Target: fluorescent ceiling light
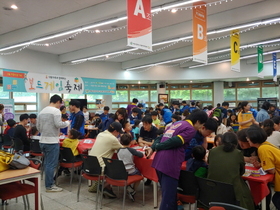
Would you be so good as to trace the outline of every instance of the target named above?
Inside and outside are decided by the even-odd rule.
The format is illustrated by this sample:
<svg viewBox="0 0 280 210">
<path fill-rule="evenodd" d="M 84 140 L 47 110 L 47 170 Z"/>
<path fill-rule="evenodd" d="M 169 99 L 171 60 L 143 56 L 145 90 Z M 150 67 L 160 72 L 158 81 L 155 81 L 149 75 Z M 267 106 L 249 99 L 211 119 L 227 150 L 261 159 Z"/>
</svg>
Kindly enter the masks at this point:
<svg viewBox="0 0 280 210">
<path fill-rule="evenodd" d="M 267 61 L 262 62 L 264 63 L 272 63 L 273 61 L 274 60 L 271 60 Z M 280 62 L 280 59 L 275 60 L 278 62 L 279 60 Z"/>
<path fill-rule="evenodd" d="M 187 56 L 189 57 L 185 57 L 171 60 L 160 62 L 152 64 L 149 64 L 142 66 L 135 67 L 126 69 L 128 71 L 134 70 L 142 68 L 155 66 L 167 63 L 169 63 L 183 60 L 190 59 L 193 57 L 191 56 Z"/>
<path fill-rule="evenodd" d="M 203 66 L 216 64 L 220 63 L 229 62 L 230 60 L 231 59 L 228 59 L 224 60 L 213 62 L 207 64 L 203 64 L 187 67 L 190 68 L 194 68 Z M 244 56 L 240 58 L 241 60 L 249 58 L 255 57 L 259 56 L 257 54 L 254 54 L 250 55 Z M 271 51 L 263 53 L 263 55 L 267 55 L 272 53 L 276 53 L 280 52 L 280 50 L 274 50 L 272 51 Z M 262 62 L 265 63 L 269 63 L 267 62 Z M 279 58 L 278 60 L 280 60 Z"/>
<path fill-rule="evenodd" d="M 174 59 L 172 60 L 168 60 L 163 62 L 159 62 L 157 63 L 151 64 L 135 67 L 129 68 L 125 70 L 129 70 L 128 71 L 142 68 L 149 67 L 166 63 L 174 62 L 178 60 Z M 256 43 L 248 44 L 249 45 L 240 46 L 240 48 L 242 48 L 258 45 L 266 43 L 271 43 L 280 41 L 280 39 L 275 39 L 273 40 L 265 41 Z M 231 60 L 222 60 L 224 61 L 219 61 L 213 62 L 206 64 L 202 64 L 189 67 L 189 68 L 193 68 L 202 66 L 209 65 L 226 62 Z M 211 52 L 208 53 L 208 55 L 212 55 L 221 53 L 226 52 L 231 50 L 229 47 L 228 49 L 224 49 Z M 253 57 L 256 57 L 256 55 L 250 55 L 240 58 L 243 59 L 249 58 Z M 193 57 L 191 56 L 187 57 L 181 58 L 177 61 L 187 59 Z M 268 54 L 272 52 L 279 52 L 277 51 L 271 51 L 269 52 L 263 53 L 264 55 Z"/>
</svg>

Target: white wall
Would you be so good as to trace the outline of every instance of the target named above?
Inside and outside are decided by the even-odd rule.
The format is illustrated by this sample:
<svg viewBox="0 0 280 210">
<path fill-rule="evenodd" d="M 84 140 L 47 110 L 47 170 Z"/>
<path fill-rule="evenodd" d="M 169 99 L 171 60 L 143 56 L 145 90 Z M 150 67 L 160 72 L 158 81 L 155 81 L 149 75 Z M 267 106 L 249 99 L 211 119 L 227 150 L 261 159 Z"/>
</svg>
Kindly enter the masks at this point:
<svg viewBox="0 0 280 210">
<path fill-rule="evenodd" d="M 214 80 L 220 80 L 232 78 L 232 80 L 243 77 L 257 77 L 257 64 L 248 64 L 244 61 L 241 61 L 241 73 L 230 71 L 230 62 L 213 65 L 189 69 L 189 68 L 172 67 L 158 66 L 154 67 L 147 71 L 139 72 L 143 70 L 128 71 L 122 70 L 120 63 L 108 62 L 87 62 L 76 65 L 64 65 L 58 62 L 58 56 L 50 54 L 33 51 L 27 49 L 18 53 L 7 56 L 0 56 L 0 68 L 4 68 L 18 70 L 23 70 L 32 72 L 53 74 L 56 75 L 79 76 L 83 77 L 100 78 L 122 80 L 162 80 L 160 81 L 169 80 L 203 80 L 207 79 Z M 268 76 L 272 75 L 272 63 L 264 64 L 264 76 Z M 278 66 L 280 66 L 280 62 L 278 62 Z"/>
</svg>

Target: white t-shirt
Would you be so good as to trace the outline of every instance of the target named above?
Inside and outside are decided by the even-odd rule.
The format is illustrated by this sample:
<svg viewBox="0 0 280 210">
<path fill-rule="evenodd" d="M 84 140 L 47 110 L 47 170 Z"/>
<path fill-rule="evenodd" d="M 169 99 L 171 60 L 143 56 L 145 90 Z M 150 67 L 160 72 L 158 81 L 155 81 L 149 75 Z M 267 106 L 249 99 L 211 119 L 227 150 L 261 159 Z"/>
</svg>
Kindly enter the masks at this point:
<svg viewBox="0 0 280 210">
<path fill-rule="evenodd" d="M 267 141 L 276 146 L 277 147 L 279 147 L 280 145 L 280 132 L 278 131 L 273 131 L 273 132 L 268 138 L 267 136 Z"/>
<path fill-rule="evenodd" d="M 84 116 L 84 120 L 86 121 L 89 120 L 89 112 L 83 112 Z"/>
</svg>

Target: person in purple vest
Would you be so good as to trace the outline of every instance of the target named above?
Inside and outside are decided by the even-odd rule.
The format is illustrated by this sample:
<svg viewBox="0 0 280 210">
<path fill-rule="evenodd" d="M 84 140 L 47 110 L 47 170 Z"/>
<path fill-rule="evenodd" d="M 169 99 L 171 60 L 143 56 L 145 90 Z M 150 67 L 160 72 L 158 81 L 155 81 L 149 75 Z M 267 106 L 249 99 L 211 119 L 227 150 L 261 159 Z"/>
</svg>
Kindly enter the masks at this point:
<svg viewBox="0 0 280 210">
<path fill-rule="evenodd" d="M 152 165 L 156 170 L 161 187 L 162 191 L 162 198 L 160 208 L 160 210 L 173 209 L 177 209 L 177 191 L 178 181 L 180 173 L 182 163 L 185 158 L 185 150 L 196 133 L 196 131 L 200 129 L 207 120 L 208 118 L 207 114 L 202 110 L 196 109 L 189 115 L 187 120 L 175 122 L 163 135 L 159 137 L 154 141 L 153 145 L 145 150 L 147 158 L 148 158 L 152 155 L 155 150 L 156 152 Z"/>
<path fill-rule="evenodd" d="M 134 98 L 133 97 L 132 104 L 129 104 L 126 109 L 127 111 L 128 116 L 130 116 L 133 108 L 137 107 L 138 99 Z"/>
</svg>

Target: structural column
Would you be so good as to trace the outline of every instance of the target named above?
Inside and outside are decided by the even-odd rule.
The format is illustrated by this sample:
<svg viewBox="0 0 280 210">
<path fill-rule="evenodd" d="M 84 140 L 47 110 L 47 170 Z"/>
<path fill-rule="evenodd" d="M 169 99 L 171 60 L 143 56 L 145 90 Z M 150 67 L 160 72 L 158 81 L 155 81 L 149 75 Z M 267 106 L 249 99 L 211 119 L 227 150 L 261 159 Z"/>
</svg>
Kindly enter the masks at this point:
<svg viewBox="0 0 280 210">
<path fill-rule="evenodd" d="M 48 93 L 37 93 L 37 100 L 38 108 L 37 106 L 38 113 L 44 108 L 49 105 L 50 101 L 50 94 Z"/>
<path fill-rule="evenodd" d="M 103 99 L 105 100 L 105 106 L 109 106 L 110 110 L 112 110 L 112 95 L 103 95 Z"/>
<path fill-rule="evenodd" d="M 214 98 L 213 99 L 214 105 L 213 103 L 214 108 L 217 104 L 217 103 L 221 103 L 221 105 L 223 101 L 224 103 L 224 82 L 220 81 L 216 81 L 218 82 L 214 82 L 213 95 Z"/>
</svg>

